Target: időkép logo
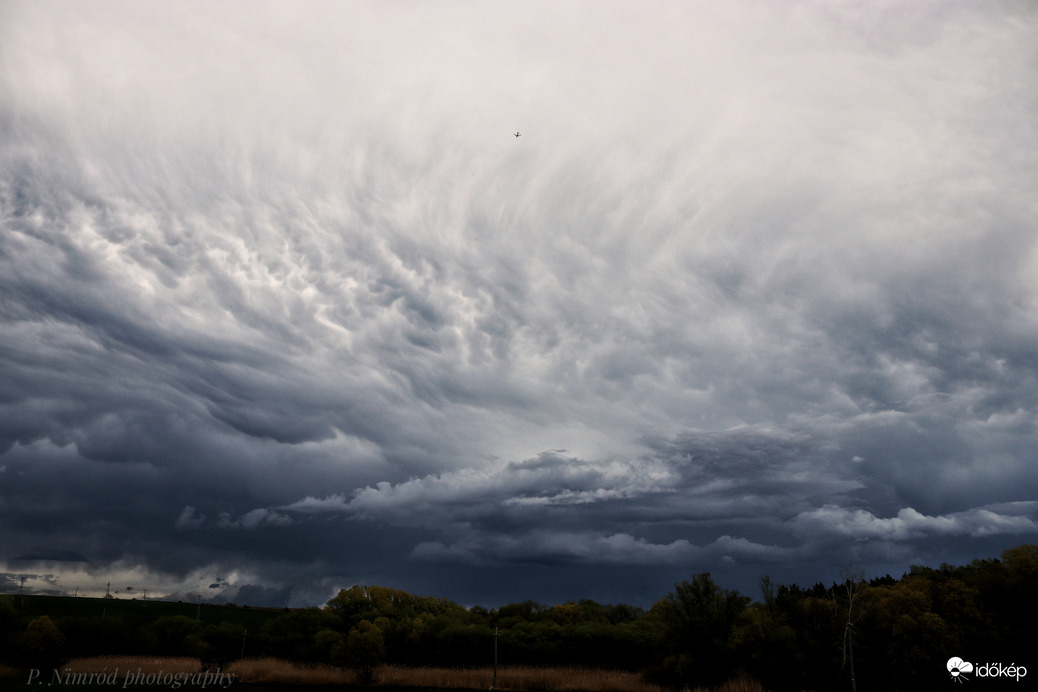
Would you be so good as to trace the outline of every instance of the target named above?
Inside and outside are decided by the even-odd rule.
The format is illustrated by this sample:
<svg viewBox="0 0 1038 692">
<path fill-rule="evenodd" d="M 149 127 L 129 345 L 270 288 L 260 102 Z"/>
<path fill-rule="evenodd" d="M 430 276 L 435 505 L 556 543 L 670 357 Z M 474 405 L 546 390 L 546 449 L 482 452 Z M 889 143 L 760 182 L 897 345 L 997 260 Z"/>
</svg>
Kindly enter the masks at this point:
<svg viewBox="0 0 1038 692">
<path fill-rule="evenodd" d="M 952 680 L 956 682 L 963 682 L 970 679 L 969 674 L 981 678 L 1005 678 L 1014 679 L 1018 682 L 1028 673 L 1025 666 L 1018 666 L 1013 663 L 1006 665 L 999 663 L 992 663 L 974 664 L 959 657 L 953 657 L 947 660 L 946 666 Z"/>
</svg>

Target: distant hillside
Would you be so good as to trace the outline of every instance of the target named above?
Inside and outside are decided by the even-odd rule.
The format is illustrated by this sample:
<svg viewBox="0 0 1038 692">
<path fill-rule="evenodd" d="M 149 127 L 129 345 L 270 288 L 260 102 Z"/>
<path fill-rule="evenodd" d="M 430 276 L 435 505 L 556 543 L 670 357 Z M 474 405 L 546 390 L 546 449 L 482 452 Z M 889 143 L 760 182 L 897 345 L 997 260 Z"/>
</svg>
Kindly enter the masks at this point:
<svg viewBox="0 0 1038 692">
<path fill-rule="evenodd" d="M 0 609 L 7 603 L 23 617 L 34 618 L 46 615 L 53 619 L 81 618 L 85 619 L 110 618 L 141 626 L 166 616 L 182 616 L 208 624 L 227 622 L 257 631 L 267 622 L 289 611 L 284 609 L 151 600 L 35 595 L 0 595 Z"/>
</svg>

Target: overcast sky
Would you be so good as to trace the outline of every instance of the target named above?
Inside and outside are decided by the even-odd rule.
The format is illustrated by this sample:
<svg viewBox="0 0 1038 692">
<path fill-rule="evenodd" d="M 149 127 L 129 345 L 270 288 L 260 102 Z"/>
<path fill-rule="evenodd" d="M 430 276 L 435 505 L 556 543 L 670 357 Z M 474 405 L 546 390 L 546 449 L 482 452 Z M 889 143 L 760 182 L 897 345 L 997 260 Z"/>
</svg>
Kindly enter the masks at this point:
<svg viewBox="0 0 1038 692">
<path fill-rule="evenodd" d="M 340 588 L 366 582 L 488 607 L 530 598 L 547 604 L 585 597 L 647 606 L 698 571 L 753 597 L 762 574 L 781 582 L 830 583 L 846 565 L 898 577 L 913 564 L 965 563 L 1038 538 L 1038 4 L 1032 2 L 599 2 L 5 2 L 0 5 L 0 589 L 92 593 L 116 592 L 258 604 L 322 605 Z"/>
</svg>

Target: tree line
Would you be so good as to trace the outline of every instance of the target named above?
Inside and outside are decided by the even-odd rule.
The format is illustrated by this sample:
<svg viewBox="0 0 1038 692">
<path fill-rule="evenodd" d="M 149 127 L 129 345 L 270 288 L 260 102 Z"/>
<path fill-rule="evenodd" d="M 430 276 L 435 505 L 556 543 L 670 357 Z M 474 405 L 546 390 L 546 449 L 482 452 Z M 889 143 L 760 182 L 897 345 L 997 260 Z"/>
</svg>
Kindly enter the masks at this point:
<svg viewBox="0 0 1038 692">
<path fill-rule="evenodd" d="M 642 671 L 648 680 L 677 689 L 718 685 L 736 674 L 750 674 L 769 690 L 909 690 L 946 689 L 950 676 L 945 664 L 954 655 L 970 661 L 1026 664 L 1032 653 L 1025 635 L 1038 608 L 1038 545 L 1023 545 L 1003 552 L 1000 559 L 976 560 L 964 566 L 912 567 L 904 576 L 866 579 L 862 573 L 845 572 L 829 585 L 776 584 L 763 576 L 757 600 L 718 585 L 708 573 L 694 574 L 648 609 L 624 604 L 605 605 L 587 599 L 549 606 L 528 600 L 493 609 L 465 607 L 444 598 L 421 596 L 381 586 L 355 586 L 342 590 L 323 607 L 283 612 L 251 630 L 230 618 L 211 623 L 180 615 L 167 615 L 143 622 L 124 618 L 28 617 L 10 601 L 0 601 L 0 639 L 11 665 L 55 667 L 63 657 L 104 654 L 152 654 L 200 657 L 206 663 L 223 664 L 240 657 L 272 656 L 305 663 L 347 666 L 369 681 L 381 665 L 476 667 L 490 664 L 495 638 L 502 663 L 538 666 L 572 665 Z"/>
</svg>

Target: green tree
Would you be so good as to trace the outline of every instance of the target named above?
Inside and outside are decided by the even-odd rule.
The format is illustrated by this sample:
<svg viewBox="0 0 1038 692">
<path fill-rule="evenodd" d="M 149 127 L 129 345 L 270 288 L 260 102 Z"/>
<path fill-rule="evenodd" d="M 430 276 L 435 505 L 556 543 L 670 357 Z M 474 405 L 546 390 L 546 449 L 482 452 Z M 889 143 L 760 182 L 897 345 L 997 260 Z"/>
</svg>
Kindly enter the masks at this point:
<svg viewBox="0 0 1038 692">
<path fill-rule="evenodd" d="M 206 663 L 210 663 L 217 667 L 221 667 L 233 660 L 240 658 L 246 633 L 244 626 L 226 621 L 223 621 L 217 625 L 210 625 L 205 628 L 198 640 L 198 656 Z"/>
<path fill-rule="evenodd" d="M 721 683 L 734 672 L 731 638 L 736 622 L 751 600 L 717 585 L 711 578 L 709 573 L 699 573 L 691 579 L 677 583 L 674 591 L 652 606 L 651 613 L 660 624 L 660 649 L 664 655 L 652 676 L 661 683 L 676 687 L 712 686 Z"/>
<path fill-rule="evenodd" d="M 1038 579 L 1038 545 L 1027 544 L 1008 549 L 1001 554 L 1001 559 L 1009 571 L 1011 578 L 1032 584 Z"/>
<path fill-rule="evenodd" d="M 0 596 L 0 661 L 14 662 L 12 658 L 15 654 L 14 642 L 20 636 L 23 625 L 11 601 L 7 598 Z"/>
<path fill-rule="evenodd" d="M 318 636 L 323 630 L 330 629 L 334 630 L 342 627 L 342 621 L 332 613 L 318 608 L 309 608 L 295 611 L 266 622 L 260 629 L 258 638 L 266 654 L 291 660 L 315 663 L 328 661 L 329 651 L 324 640 L 318 641 Z"/>
<path fill-rule="evenodd" d="M 743 612 L 732 635 L 732 642 L 738 659 L 767 689 L 799 689 L 800 671 L 803 665 L 803 657 L 799 649 L 797 633 L 790 625 L 786 616 L 779 606 L 776 587 L 767 575 L 761 579 L 762 602 L 753 604 Z"/>
<path fill-rule="evenodd" d="M 190 617 L 180 615 L 160 617 L 148 626 L 146 630 L 146 636 L 150 640 L 152 650 L 171 656 L 198 656 L 198 645 L 203 629 L 202 623 Z"/>
<path fill-rule="evenodd" d="M 522 622 L 532 622 L 540 619 L 545 612 L 549 610 L 546 606 L 532 600 L 528 600 L 521 603 L 512 603 L 499 608 L 496 612 L 495 624 L 505 627 Z"/>
<path fill-rule="evenodd" d="M 1022 634 L 1029 631 L 1032 625 L 1031 621 L 1038 608 L 1038 545 L 1029 544 L 1006 550 L 1001 554 L 1001 559 L 1006 568 L 1008 587 L 1007 591 L 1008 601 L 1006 624 L 1008 630 L 1006 639 L 1012 643 L 1011 649 L 1007 647 L 1004 655 L 1013 652 L 1018 658 L 1022 658 L 1028 654 L 1028 648 L 1025 643 L 1030 638 L 1026 636 L 1014 636 L 1014 633 Z"/>
<path fill-rule="evenodd" d="M 938 613 L 934 612 L 932 594 L 935 587 L 931 579 L 921 575 L 909 575 L 896 584 L 870 588 L 863 596 L 863 604 L 866 608 L 866 618 L 862 625 L 863 632 L 868 638 L 863 648 L 869 655 L 869 665 L 862 670 L 862 680 L 868 679 L 888 689 L 904 688 L 923 689 L 936 683 L 946 683 L 943 670 L 927 665 L 931 661 L 946 660 L 950 653 L 958 650 L 947 625 Z"/>
<path fill-rule="evenodd" d="M 364 619 L 372 621 L 379 617 L 385 617 L 391 620 L 414 618 L 423 614 L 436 615 L 449 614 L 462 615 L 466 610 L 458 604 L 444 598 L 416 596 L 400 590 L 385 587 L 358 585 L 341 591 L 326 604 L 326 610 L 340 617 L 348 629 Z"/>
<path fill-rule="evenodd" d="M 368 685 L 374 682 L 379 668 L 385 660 L 385 649 L 383 636 L 378 626 L 368 620 L 363 620 L 351 629 L 347 638 L 344 651 L 344 661 L 356 674 L 361 684 Z"/>
<path fill-rule="evenodd" d="M 318 631 L 314 638 L 314 645 L 315 651 L 321 654 L 321 660 L 328 661 L 334 663 L 339 648 L 345 646 L 346 636 L 342 633 L 329 628 L 325 628 Z"/>
<path fill-rule="evenodd" d="M 65 656 L 65 638 L 59 629 L 48 616 L 41 616 L 29 622 L 22 637 L 21 646 L 21 662 L 28 667 L 42 669 L 53 669 L 59 667 Z"/>
</svg>

